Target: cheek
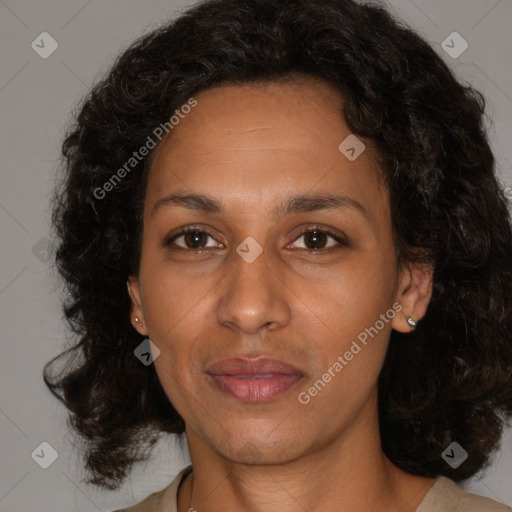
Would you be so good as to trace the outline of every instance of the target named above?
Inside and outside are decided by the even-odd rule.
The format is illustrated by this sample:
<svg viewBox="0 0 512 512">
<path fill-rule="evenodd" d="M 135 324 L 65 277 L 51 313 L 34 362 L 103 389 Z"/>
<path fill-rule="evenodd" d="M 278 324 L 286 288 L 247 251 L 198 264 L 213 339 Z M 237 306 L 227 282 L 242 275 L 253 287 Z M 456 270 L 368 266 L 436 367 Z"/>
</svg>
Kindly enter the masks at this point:
<svg viewBox="0 0 512 512">
<path fill-rule="evenodd" d="M 367 251 L 358 253 L 346 259 L 335 271 L 319 277 L 323 285 L 314 287 L 309 286 L 308 280 L 304 281 L 301 292 L 308 300 L 310 304 L 315 304 L 320 318 L 325 319 L 325 323 L 336 333 L 343 332 L 344 338 L 357 335 L 359 331 L 374 324 L 376 320 L 392 306 L 395 297 L 396 275 L 393 258 L 383 254 L 378 254 Z"/>
<path fill-rule="evenodd" d="M 197 325 L 195 318 L 202 310 L 204 298 L 212 291 L 212 276 L 204 267 L 200 272 L 194 271 L 194 265 L 176 264 L 156 258 L 149 258 L 141 266 L 141 276 L 144 310 L 144 315 L 151 333 L 156 338 L 167 338 L 177 329 L 189 328 Z"/>
<path fill-rule="evenodd" d="M 191 379 L 190 375 L 192 366 L 195 360 L 193 356 L 197 339 L 203 331 L 210 314 L 205 310 L 209 290 L 211 294 L 212 284 L 206 279 L 193 279 L 184 272 L 171 271 L 169 265 L 148 265 L 148 270 L 141 272 L 141 279 L 143 286 L 144 315 L 148 329 L 148 336 L 151 340 L 160 350 L 160 355 L 155 361 L 155 366 L 164 389 L 171 400 L 178 393 L 182 386 L 186 389 L 191 387 L 187 384 Z"/>
<path fill-rule="evenodd" d="M 311 337 L 313 345 L 307 348 L 315 355 L 316 363 L 310 377 L 297 392 L 297 398 L 301 404 L 305 404 L 303 412 L 309 414 L 313 422 L 322 422 L 327 410 L 333 425 L 345 424 L 360 411 L 377 385 L 378 376 L 382 367 L 387 349 L 392 319 L 396 314 L 388 288 L 383 280 L 378 281 L 371 273 L 354 272 L 349 273 L 335 286 L 329 287 L 329 292 L 316 299 L 319 304 L 323 304 L 322 324 L 319 328 L 316 335 Z"/>
<path fill-rule="evenodd" d="M 401 306 L 394 302 L 396 278 L 394 257 L 372 255 L 368 253 L 347 262 L 332 279 L 326 281 L 322 290 L 318 289 L 313 294 L 309 288 L 308 304 L 315 304 L 315 313 L 322 323 L 317 336 L 312 337 L 315 346 L 311 349 L 318 355 L 315 378 L 321 378 L 330 368 L 337 376 L 331 380 L 338 382 L 341 386 L 333 385 L 332 389 L 346 392 L 349 388 L 357 395 L 369 386 L 373 385 L 383 363 L 391 330 L 391 321 L 399 312 Z M 307 294 L 308 290 L 304 286 L 303 293 Z M 338 355 L 344 360 L 338 361 Z M 337 361 L 336 368 L 332 369 Z"/>
<path fill-rule="evenodd" d="M 160 353 L 154 364 L 161 384 L 167 396 L 181 416 L 189 417 L 188 413 L 190 397 L 196 387 L 197 373 L 194 368 L 198 363 L 197 353 L 201 332 L 202 334 L 209 314 L 205 310 L 208 292 L 212 288 L 202 280 L 192 280 L 177 272 L 166 272 L 153 267 L 155 276 L 146 280 L 145 297 L 145 315 L 148 327 L 148 337 L 158 346 Z"/>
</svg>

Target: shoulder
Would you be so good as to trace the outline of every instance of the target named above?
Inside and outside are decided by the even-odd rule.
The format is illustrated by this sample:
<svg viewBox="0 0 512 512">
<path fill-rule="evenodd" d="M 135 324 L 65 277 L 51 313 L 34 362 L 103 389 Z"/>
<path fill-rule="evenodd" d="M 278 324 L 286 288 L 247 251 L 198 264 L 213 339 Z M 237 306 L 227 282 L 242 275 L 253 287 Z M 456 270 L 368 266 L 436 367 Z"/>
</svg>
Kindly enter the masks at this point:
<svg viewBox="0 0 512 512">
<path fill-rule="evenodd" d="M 182 481 L 192 470 L 192 466 L 190 465 L 182 469 L 168 486 L 163 489 L 148 496 L 140 502 L 127 508 L 119 509 L 111 512 L 176 512 L 177 508 L 177 497 L 179 485 Z"/>
<path fill-rule="evenodd" d="M 150 495 L 140 502 L 127 508 L 119 509 L 111 512 L 150 512 L 157 511 L 161 503 L 162 494 L 163 495 L 167 488 L 157 492 Z"/>
<path fill-rule="evenodd" d="M 416 511 L 417 512 L 511 512 L 512 508 L 493 500 L 475 494 L 464 490 L 458 486 L 455 482 L 448 478 L 444 477 L 439 477 L 435 482 Z"/>
</svg>

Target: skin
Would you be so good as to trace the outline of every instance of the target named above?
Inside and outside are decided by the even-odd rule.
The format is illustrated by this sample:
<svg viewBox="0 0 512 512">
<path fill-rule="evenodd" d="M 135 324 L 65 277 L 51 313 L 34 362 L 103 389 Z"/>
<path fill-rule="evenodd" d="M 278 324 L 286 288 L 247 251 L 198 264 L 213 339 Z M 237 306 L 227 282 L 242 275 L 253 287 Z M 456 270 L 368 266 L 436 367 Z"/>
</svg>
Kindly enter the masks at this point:
<svg viewBox="0 0 512 512">
<path fill-rule="evenodd" d="M 365 151 L 354 161 L 349 161 L 337 147 L 351 133 L 343 119 L 341 95 L 324 82 L 307 78 L 293 82 L 276 82 L 264 85 L 223 86 L 197 94 L 197 104 L 155 151 L 147 186 L 139 276 L 129 277 L 133 326 L 147 337 L 162 351 L 154 363 L 163 389 L 185 422 L 193 473 L 183 482 L 178 498 L 178 512 L 185 512 L 192 506 L 200 512 L 224 510 L 268 511 L 414 511 L 435 480 L 407 474 L 391 463 L 382 452 L 378 428 L 377 381 L 392 330 L 411 332 L 405 316 L 422 320 L 432 293 L 432 270 L 412 263 L 398 267 L 392 239 L 389 196 L 378 175 L 369 140 Z M 235 356 L 256 357 L 262 355 L 281 359 L 298 367 L 305 375 L 296 387 L 264 403 L 243 403 L 217 390 L 204 371 L 214 361 Z M 404 308 L 307 404 L 300 403 L 297 394 L 311 387 L 351 345 L 360 332 L 374 324 L 396 302 Z M 339 194 L 359 203 L 364 209 L 344 207 L 293 213 L 273 218 L 273 209 L 297 194 Z M 222 212 L 208 213 L 166 203 L 154 208 L 161 199 L 176 192 L 206 194 L 223 203 Z M 235 249 L 248 237 L 253 237 L 264 251 L 250 264 Z M 188 224 L 210 232 L 198 240 L 181 236 L 166 246 L 164 241 Z M 299 233 L 302 227 L 329 229 L 346 241 L 341 245 L 329 235 L 319 239 Z M 317 253 L 308 253 L 304 248 L 316 246 Z M 195 247 L 206 246 L 201 253 Z"/>
</svg>

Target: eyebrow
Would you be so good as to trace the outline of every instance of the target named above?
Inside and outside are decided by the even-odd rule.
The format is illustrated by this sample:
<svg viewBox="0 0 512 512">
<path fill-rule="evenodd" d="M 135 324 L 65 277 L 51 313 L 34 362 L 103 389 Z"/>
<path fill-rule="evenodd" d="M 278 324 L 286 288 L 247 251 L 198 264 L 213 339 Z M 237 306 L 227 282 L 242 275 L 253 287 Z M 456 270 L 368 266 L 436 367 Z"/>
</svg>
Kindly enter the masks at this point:
<svg viewBox="0 0 512 512">
<path fill-rule="evenodd" d="M 312 195 L 303 194 L 290 197 L 277 207 L 270 212 L 274 222 L 287 215 L 329 209 L 341 209 L 346 208 L 358 211 L 368 217 L 368 211 L 357 201 L 346 196 L 326 194 Z M 158 200 L 154 205 L 152 210 L 152 214 L 162 207 L 170 207 L 177 206 L 208 214 L 219 215 L 223 212 L 223 203 L 215 198 L 202 194 L 192 194 L 172 193 Z"/>
</svg>

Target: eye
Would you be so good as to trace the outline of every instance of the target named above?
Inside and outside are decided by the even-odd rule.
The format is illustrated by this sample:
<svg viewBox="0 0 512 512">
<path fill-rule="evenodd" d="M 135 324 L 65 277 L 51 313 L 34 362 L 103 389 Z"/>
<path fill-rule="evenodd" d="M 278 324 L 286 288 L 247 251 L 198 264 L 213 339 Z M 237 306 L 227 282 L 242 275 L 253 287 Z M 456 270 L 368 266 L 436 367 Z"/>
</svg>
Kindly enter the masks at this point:
<svg viewBox="0 0 512 512">
<path fill-rule="evenodd" d="M 165 239 L 164 246 L 169 246 L 174 250 L 182 250 L 192 252 L 200 252 L 205 249 L 224 248 L 223 244 L 215 244 L 215 239 L 209 232 L 199 227 L 189 226 L 183 228 L 177 233 Z M 344 246 L 348 245 L 345 239 L 329 230 L 318 227 L 307 227 L 302 230 L 294 243 L 301 238 L 306 242 L 297 248 L 313 253 L 321 253 L 339 249 Z M 212 239 L 208 246 L 208 238 Z"/>
<path fill-rule="evenodd" d="M 302 238 L 304 239 L 304 243 L 299 248 L 312 253 L 317 252 L 325 252 L 339 249 L 344 246 L 348 245 L 342 236 L 341 237 L 330 231 L 319 227 L 309 227 L 302 230 L 296 241 Z M 327 244 L 331 238 L 331 245 Z"/>
<path fill-rule="evenodd" d="M 208 241 L 208 237 L 214 240 L 212 235 L 203 229 L 192 226 L 187 226 L 178 233 L 166 239 L 164 243 L 167 246 L 177 245 L 178 250 L 195 251 L 199 251 L 203 249 L 208 249 L 215 248 L 216 244 L 210 245 L 206 245 Z M 181 243 L 176 243 L 179 239 Z"/>
</svg>

